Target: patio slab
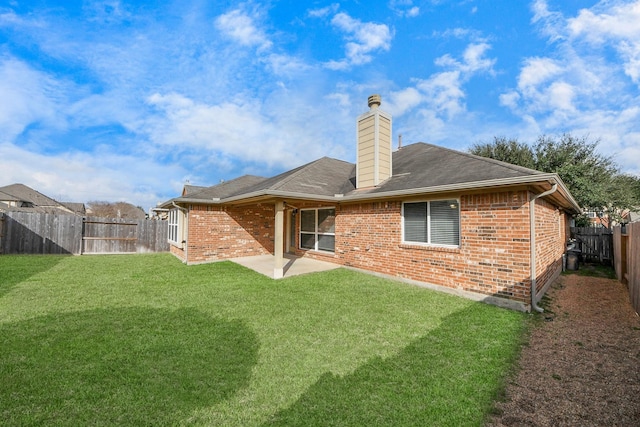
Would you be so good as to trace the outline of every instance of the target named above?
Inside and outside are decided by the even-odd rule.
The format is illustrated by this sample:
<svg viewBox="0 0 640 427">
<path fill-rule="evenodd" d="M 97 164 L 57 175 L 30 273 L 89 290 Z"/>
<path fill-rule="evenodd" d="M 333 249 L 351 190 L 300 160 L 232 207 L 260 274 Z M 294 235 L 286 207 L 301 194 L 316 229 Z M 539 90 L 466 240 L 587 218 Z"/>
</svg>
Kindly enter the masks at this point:
<svg viewBox="0 0 640 427">
<path fill-rule="evenodd" d="M 284 278 L 302 274 L 331 270 L 341 267 L 340 265 L 328 262 L 294 256 L 289 254 L 284 254 Z M 230 261 L 251 269 L 259 273 L 272 278 L 274 277 L 274 271 L 275 257 L 272 255 L 259 255 L 257 256 L 242 257 L 230 259 Z"/>
</svg>

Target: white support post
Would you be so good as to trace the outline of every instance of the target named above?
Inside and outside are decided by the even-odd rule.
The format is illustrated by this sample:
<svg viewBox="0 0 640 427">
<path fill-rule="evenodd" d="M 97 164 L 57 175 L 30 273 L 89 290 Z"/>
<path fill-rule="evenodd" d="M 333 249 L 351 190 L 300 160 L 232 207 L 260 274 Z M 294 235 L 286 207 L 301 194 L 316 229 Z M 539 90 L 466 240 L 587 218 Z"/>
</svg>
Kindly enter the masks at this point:
<svg viewBox="0 0 640 427">
<path fill-rule="evenodd" d="M 278 279 L 283 278 L 284 274 L 284 201 L 276 201 L 275 208 L 274 253 L 275 261 L 273 279 Z"/>
</svg>

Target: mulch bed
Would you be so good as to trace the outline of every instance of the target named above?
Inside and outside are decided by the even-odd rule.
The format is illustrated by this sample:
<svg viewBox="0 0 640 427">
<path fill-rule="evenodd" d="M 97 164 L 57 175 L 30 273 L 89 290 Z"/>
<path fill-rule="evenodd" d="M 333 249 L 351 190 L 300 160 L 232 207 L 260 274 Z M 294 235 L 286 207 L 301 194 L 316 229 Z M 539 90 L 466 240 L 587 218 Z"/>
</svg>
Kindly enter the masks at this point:
<svg viewBox="0 0 640 427">
<path fill-rule="evenodd" d="M 487 425 L 492 426 L 640 426 L 640 319 L 631 306 L 626 286 L 616 280 L 572 274 L 561 276 L 544 299 L 545 313 L 539 314 L 539 323 L 533 328 L 527 345 L 522 350 L 518 369 L 509 380 L 503 401 L 496 403 L 494 415 Z"/>
</svg>

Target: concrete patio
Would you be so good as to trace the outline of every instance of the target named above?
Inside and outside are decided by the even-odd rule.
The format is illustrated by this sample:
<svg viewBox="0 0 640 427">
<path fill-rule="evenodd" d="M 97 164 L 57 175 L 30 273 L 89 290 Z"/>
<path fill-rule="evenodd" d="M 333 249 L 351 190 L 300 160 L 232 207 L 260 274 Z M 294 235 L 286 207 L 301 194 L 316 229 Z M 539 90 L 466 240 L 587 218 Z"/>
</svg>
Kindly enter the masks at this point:
<svg viewBox="0 0 640 427">
<path fill-rule="evenodd" d="M 303 258 L 288 254 L 284 254 L 283 278 L 302 274 L 325 271 L 335 269 L 340 267 L 340 265 L 332 263 L 307 258 Z M 275 257 L 272 255 L 259 255 L 255 256 L 243 257 L 230 259 L 230 261 L 251 269 L 259 273 L 269 277 L 274 278 L 274 271 Z"/>
</svg>

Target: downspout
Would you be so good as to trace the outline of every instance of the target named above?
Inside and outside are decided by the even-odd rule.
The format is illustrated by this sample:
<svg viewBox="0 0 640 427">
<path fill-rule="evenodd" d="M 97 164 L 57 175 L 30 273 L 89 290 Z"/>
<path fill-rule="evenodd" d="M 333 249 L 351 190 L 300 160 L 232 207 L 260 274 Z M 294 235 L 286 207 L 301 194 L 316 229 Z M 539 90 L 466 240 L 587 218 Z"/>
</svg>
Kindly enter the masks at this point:
<svg viewBox="0 0 640 427">
<path fill-rule="evenodd" d="M 182 207 L 176 204 L 175 201 L 172 201 L 172 205 L 176 208 L 183 212 L 185 214 L 185 218 L 184 229 L 188 237 L 189 230 L 188 227 L 188 209 Z M 188 244 L 187 240 L 183 240 L 184 246 L 185 260 L 184 264 L 188 264 Z"/>
<path fill-rule="evenodd" d="M 544 309 L 538 306 L 536 299 L 536 249 L 535 226 L 535 200 L 539 198 L 544 197 L 553 193 L 557 190 L 558 184 L 554 183 L 551 189 L 530 198 L 529 204 L 530 222 L 530 258 L 531 304 L 532 309 L 540 313 L 544 312 Z"/>
</svg>

